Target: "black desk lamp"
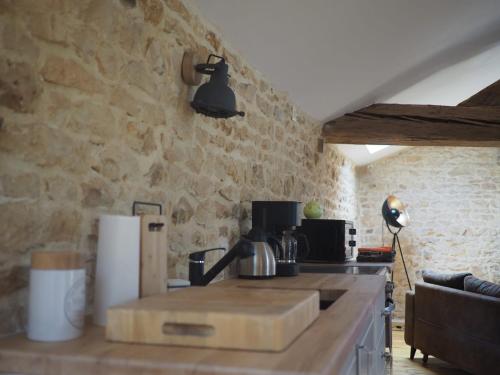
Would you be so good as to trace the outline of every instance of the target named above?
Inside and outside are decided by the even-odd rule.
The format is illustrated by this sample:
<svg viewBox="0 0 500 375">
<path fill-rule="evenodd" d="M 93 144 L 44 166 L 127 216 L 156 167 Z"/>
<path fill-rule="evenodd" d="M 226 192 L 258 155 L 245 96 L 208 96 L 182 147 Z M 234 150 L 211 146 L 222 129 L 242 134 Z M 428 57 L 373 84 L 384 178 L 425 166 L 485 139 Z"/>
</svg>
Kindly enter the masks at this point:
<svg viewBox="0 0 500 375">
<path fill-rule="evenodd" d="M 392 246 L 392 251 L 394 255 L 396 252 L 396 244 L 398 246 L 401 256 L 409 287 L 411 291 L 412 288 L 400 243 L 398 235 L 402 228 L 408 225 L 410 220 L 409 215 L 404 205 L 399 199 L 392 195 L 389 195 L 382 205 L 382 214 L 389 232 L 393 235 Z M 394 230 L 391 228 L 397 228 Z"/>
</svg>

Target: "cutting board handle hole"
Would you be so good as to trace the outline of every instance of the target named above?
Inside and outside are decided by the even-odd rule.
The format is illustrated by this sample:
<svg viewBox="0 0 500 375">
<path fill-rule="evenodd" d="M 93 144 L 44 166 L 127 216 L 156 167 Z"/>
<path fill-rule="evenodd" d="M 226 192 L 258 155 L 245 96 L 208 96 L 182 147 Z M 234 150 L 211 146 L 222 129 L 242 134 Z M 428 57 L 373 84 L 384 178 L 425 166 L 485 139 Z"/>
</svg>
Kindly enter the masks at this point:
<svg viewBox="0 0 500 375">
<path fill-rule="evenodd" d="M 215 332 L 214 327 L 210 325 L 198 324 L 174 323 L 164 323 L 162 329 L 163 333 L 166 335 L 190 336 L 203 337 L 207 337 L 212 336 Z"/>
</svg>

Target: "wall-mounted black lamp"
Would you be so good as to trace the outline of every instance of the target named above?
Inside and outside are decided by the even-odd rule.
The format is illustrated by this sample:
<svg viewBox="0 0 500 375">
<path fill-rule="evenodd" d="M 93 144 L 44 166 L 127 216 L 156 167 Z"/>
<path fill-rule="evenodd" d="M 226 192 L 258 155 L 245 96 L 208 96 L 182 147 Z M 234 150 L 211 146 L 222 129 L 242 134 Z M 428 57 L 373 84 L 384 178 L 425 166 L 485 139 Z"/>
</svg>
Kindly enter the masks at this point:
<svg viewBox="0 0 500 375">
<path fill-rule="evenodd" d="M 207 116 L 217 118 L 229 118 L 236 115 L 245 116 L 244 112 L 236 110 L 236 101 L 234 92 L 228 85 L 228 67 L 223 57 L 212 54 L 208 56 L 206 63 L 197 63 L 198 59 L 194 53 L 190 52 L 185 52 L 182 63 L 182 77 L 184 82 L 189 85 L 199 85 L 201 81 L 201 74 L 210 75 L 210 80 L 200 86 L 197 90 L 191 103 L 192 108 L 198 113 L 201 113 Z M 215 63 L 209 63 L 212 57 L 220 59 Z"/>
</svg>

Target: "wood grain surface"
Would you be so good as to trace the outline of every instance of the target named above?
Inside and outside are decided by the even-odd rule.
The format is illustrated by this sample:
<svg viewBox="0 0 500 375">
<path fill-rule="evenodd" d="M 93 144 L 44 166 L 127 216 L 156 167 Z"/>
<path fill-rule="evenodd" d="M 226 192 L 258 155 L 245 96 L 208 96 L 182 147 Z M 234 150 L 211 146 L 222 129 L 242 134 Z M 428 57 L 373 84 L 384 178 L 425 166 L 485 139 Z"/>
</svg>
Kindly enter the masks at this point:
<svg viewBox="0 0 500 375">
<path fill-rule="evenodd" d="M 496 147 L 500 146 L 500 107 L 491 106 L 487 107 L 420 105 L 396 104 L 375 104 L 345 115 L 325 124 L 323 128 L 322 135 L 328 143 L 406 145 L 413 146 L 475 146 Z"/>
<path fill-rule="evenodd" d="M 48 270 L 61 270 L 80 269 L 84 267 L 84 263 L 82 259 L 81 254 L 76 251 L 34 251 L 31 255 L 31 269 Z"/>
<path fill-rule="evenodd" d="M 140 296 L 145 297 L 166 292 L 168 279 L 167 270 L 167 229 L 166 225 L 167 221 L 166 216 L 160 215 L 141 215 L 140 261 Z"/>
<path fill-rule="evenodd" d="M 495 106 L 500 107 L 500 79 L 484 89 L 480 91 L 466 100 L 457 105 L 459 106 Z"/>
<path fill-rule="evenodd" d="M 319 290 L 323 295 L 340 290 L 345 292 L 326 310 L 321 310 L 319 318 L 283 351 L 274 353 L 237 350 L 127 344 L 105 341 L 104 329 L 94 326 L 87 327 L 82 338 L 62 343 L 38 343 L 27 340 L 23 334 L 0 339 L 0 371 L 15 373 L 60 375 L 65 374 L 79 375 L 86 374 L 129 375 L 133 374 L 150 375 L 167 374 L 171 375 L 200 374 L 210 375 L 231 374 L 253 375 L 274 374 L 284 375 L 327 374 L 338 374 L 356 343 L 356 338 L 365 330 L 367 321 L 372 317 L 375 298 L 383 291 L 386 277 L 368 275 L 312 274 L 302 274 L 293 278 L 277 278 L 270 280 L 245 280 L 233 279 L 214 284 L 206 288 L 265 288 Z"/>
<path fill-rule="evenodd" d="M 319 293 L 314 290 L 285 290 L 246 288 L 218 288 L 192 287 L 177 291 L 145 298 L 108 309 L 107 317 L 106 338 L 112 341 L 149 344 L 165 344 L 198 347 L 225 348 L 266 351 L 282 351 L 319 316 Z"/>
</svg>

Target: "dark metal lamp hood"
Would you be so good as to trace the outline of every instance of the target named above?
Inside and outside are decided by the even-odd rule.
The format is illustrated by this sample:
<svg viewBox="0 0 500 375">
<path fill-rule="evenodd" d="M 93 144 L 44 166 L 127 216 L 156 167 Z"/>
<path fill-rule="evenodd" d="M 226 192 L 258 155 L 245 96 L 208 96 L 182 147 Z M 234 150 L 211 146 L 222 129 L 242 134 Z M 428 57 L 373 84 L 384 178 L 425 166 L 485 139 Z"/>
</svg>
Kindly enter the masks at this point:
<svg viewBox="0 0 500 375">
<path fill-rule="evenodd" d="M 201 81 L 201 74 L 210 75 L 210 80 L 200 86 L 197 90 L 191 103 L 191 107 L 197 112 L 209 117 L 218 118 L 229 118 L 238 115 L 244 117 L 245 113 L 236 109 L 236 99 L 233 91 L 228 84 L 228 66 L 223 57 L 212 54 L 208 56 L 206 63 L 197 64 L 197 56 L 190 52 L 184 54 L 182 65 L 182 77 L 185 83 L 189 85 L 198 85 Z M 211 57 L 220 59 L 215 63 L 210 63 Z"/>
</svg>

